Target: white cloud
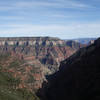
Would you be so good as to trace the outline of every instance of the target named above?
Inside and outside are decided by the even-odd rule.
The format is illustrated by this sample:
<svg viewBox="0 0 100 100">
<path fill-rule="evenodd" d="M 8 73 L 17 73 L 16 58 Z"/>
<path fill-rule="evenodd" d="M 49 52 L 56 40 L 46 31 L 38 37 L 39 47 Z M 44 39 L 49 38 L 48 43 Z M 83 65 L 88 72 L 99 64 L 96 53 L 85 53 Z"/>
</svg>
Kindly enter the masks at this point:
<svg viewBox="0 0 100 100">
<path fill-rule="evenodd" d="M 7 0 L 7 2 L 1 3 L 0 1 L 0 11 L 2 16 L 0 16 L 0 23 L 3 23 L 1 24 L 0 25 L 0 36 L 48 36 L 54 36 L 64 38 L 69 38 L 84 37 L 91 36 L 89 37 L 100 36 L 100 23 L 89 23 L 93 17 L 94 18 L 95 16 L 94 12 L 92 12 L 92 9 L 91 9 L 91 13 L 88 9 L 92 8 L 93 8 L 92 3 L 88 4 L 80 2 L 79 2 L 80 0 L 40 0 L 21 0 L 10 2 Z M 74 22 L 78 21 L 76 22 L 78 23 L 71 24 L 72 20 Z M 92 20 L 92 21 L 99 20 L 95 18 L 95 19 Z M 56 23 L 62 23 L 65 25 L 58 24 Z M 81 11 L 81 10 L 79 9 L 86 10 L 82 12 Z M 90 18 L 89 22 L 86 21 Z M 80 23 L 82 22 L 85 21 L 83 22 L 87 24 Z M 14 24 L 15 23 L 20 23 L 18 24 Z M 100 15 L 98 14 L 96 13 L 96 15 Z M 66 20 L 64 19 L 65 17 L 66 19 Z M 6 24 L 9 23 L 10 23 L 10 24 Z M 22 24 L 25 23 L 27 24 Z M 71 7 L 71 11 L 70 9 Z M 68 24 L 69 22 L 70 24 Z M 42 8 L 44 9 L 41 9 Z M 34 24 L 31 24 L 32 23 Z M 36 25 L 37 24 L 39 25 Z M 41 24 L 43 25 L 40 25 Z M 49 25 L 46 25 L 47 24 Z"/>
<path fill-rule="evenodd" d="M 51 1 L 47 2 L 49 1 L 33 1 L 35 0 L 31 1 L 21 1 L 23 0 L 19 1 L 11 2 L 9 4 L 9 1 L 4 3 L 1 3 L 0 6 L 0 10 L 8 10 L 6 11 L 11 10 L 16 10 L 31 9 L 37 9 L 42 8 L 49 7 L 52 8 L 50 7 L 57 8 L 90 8 L 93 6 L 85 4 L 75 1 L 71 0 L 65 0 L 67 1 L 63 0 L 56 0 L 49 2 Z"/>
<path fill-rule="evenodd" d="M 100 36 L 100 23 L 95 23 L 91 24 L 91 23 L 84 24 L 74 23 L 76 24 L 64 25 L 24 25 L 26 24 L 22 25 L 13 24 L 11 25 L 6 25 L 4 26 L 4 24 L 1 28 L 1 25 L 0 24 L 1 29 L 0 27 L 0 36 L 53 36 L 63 38 L 71 38 L 86 37 L 96 37 Z M 2 30 L 3 27 L 8 27 L 6 26 L 10 27 L 8 29 L 4 30 Z"/>
<path fill-rule="evenodd" d="M 32 8 L 37 7 L 47 7 L 60 8 L 88 8 L 92 7 L 92 6 L 85 4 L 77 2 L 71 0 L 69 1 L 70 0 L 64 1 L 60 0 L 55 2 L 50 2 L 44 1 L 46 2 L 41 1 L 37 1 L 27 2 L 18 2 L 16 3 L 16 7 L 23 7 L 26 8 L 24 7 L 29 8 L 32 7 L 30 8 L 34 7 Z"/>
<path fill-rule="evenodd" d="M 24 20 L 25 18 L 21 16 L 0 16 L 0 20 Z"/>
</svg>

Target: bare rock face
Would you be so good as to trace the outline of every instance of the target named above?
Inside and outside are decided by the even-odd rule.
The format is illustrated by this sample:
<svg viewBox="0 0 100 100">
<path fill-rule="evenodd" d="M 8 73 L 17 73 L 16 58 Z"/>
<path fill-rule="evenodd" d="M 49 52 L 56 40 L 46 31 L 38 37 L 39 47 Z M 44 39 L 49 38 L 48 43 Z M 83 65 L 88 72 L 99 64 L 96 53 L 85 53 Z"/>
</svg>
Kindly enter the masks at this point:
<svg viewBox="0 0 100 100">
<path fill-rule="evenodd" d="M 36 89 L 41 88 L 41 85 L 42 83 L 45 79 L 45 75 L 49 75 L 49 74 L 53 73 L 59 69 L 59 67 L 60 61 L 61 61 L 67 58 L 77 51 L 82 45 L 79 44 L 74 42 L 74 44 L 72 45 L 68 44 L 64 41 L 57 38 L 43 37 L 35 37 L 29 38 L 26 37 L 22 38 L 0 38 L 0 54 L 2 59 L 5 59 L 0 61 L 1 65 L 3 65 L 4 71 L 10 71 L 13 75 L 14 77 L 18 77 L 21 81 L 21 83 L 19 87 L 22 88 L 24 87 L 27 88 L 32 91 Z M 5 55 L 9 55 L 7 59 Z"/>
<path fill-rule="evenodd" d="M 31 58 L 38 59 L 41 63 L 42 64 L 47 66 L 48 64 L 48 69 L 49 67 L 52 71 L 56 70 L 56 68 L 51 66 L 59 66 L 59 62 L 65 59 L 66 58 L 67 58 L 79 49 L 81 46 L 80 44 L 75 42 L 71 45 L 70 42 L 66 42 L 57 38 L 43 37 L 45 38 L 40 37 L 34 38 L 36 37 L 32 38 L 27 38 L 27 37 L 25 38 L 0 38 L 0 52 L 1 54 L 4 53 L 8 52 L 12 54 L 12 55 L 17 54 L 18 54 L 18 56 L 26 59 L 26 57 L 30 58 L 31 60 Z"/>
<path fill-rule="evenodd" d="M 100 98 L 100 39 L 98 39 L 91 45 L 87 47 L 81 49 L 74 54 L 72 56 L 65 60 L 61 62 L 60 69 L 59 71 L 54 74 L 50 76 L 48 76 L 48 83 L 44 85 L 46 86 L 45 88 L 43 84 L 42 94 L 43 100 L 99 100 Z"/>
</svg>

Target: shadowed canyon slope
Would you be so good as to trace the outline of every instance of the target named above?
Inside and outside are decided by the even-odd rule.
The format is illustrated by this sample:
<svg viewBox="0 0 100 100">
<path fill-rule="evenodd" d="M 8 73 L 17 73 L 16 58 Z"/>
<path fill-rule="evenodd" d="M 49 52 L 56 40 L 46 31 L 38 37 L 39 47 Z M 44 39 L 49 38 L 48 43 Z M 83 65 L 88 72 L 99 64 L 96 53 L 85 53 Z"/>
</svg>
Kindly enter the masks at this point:
<svg viewBox="0 0 100 100">
<path fill-rule="evenodd" d="M 1 65 L 3 69 L 1 70 L 4 72 L 9 72 L 16 78 L 20 79 L 21 81 L 18 87 L 19 88 L 26 88 L 31 91 L 34 91 L 41 87 L 42 82 L 45 80 L 45 75 L 47 75 L 53 73 L 58 70 L 60 62 L 61 61 L 67 58 L 77 51 L 79 48 L 83 46 L 76 42 L 72 41 L 68 41 L 66 42 L 57 38 L 44 37 L 40 37 L 34 38 L 36 37 L 30 38 L 25 37 L 23 38 L 0 38 L 0 65 Z"/>
<path fill-rule="evenodd" d="M 78 51 L 73 55 L 67 59 L 61 62 L 60 69 L 59 71 L 54 74 L 50 76 L 48 76 L 48 84 L 43 83 L 42 93 L 41 91 L 43 100 L 87 100 L 99 100 L 100 98 L 100 39 L 96 40 L 93 44 L 87 47 L 83 48 Z"/>
</svg>

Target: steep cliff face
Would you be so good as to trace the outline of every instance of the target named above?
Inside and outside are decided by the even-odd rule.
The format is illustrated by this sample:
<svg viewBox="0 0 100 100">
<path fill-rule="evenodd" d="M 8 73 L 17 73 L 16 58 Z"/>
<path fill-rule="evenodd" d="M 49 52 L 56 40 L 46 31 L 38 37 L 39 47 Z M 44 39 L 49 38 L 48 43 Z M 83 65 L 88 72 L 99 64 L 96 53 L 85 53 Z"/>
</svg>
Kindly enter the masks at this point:
<svg viewBox="0 0 100 100">
<path fill-rule="evenodd" d="M 85 99 L 92 100 L 99 100 L 100 98 L 100 39 L 96 40 L 93 44 L 87 47 L 83 48 L 78 51 L 73 55 L 61 63 L 60 68 L 60 70 L 54 74 L 48 77 L 48 85 L 47 83 L 45 88 L 44 86 L 42 93 L 45 93 L 43 94 L 44 100 L 66 100 L 87 100 Z"/>
<path fill-rule="evenodd" d="M 82 46 L 81 45 L 77 43 L 75 45 L 75 41 L 73 46 L 71 45 L 67 45 L 69 44 L 64 41 L 57 38 L 51 38 L 47 37 L 41 38 L 42 37 L 38 37 L 36 38 L 0 38 L 0 51 L 1 55 L 3 53 L 7 53 L 7 52 L 12 54 L 13 55 L 17 54 L 18 56 L 18 57 L 26 59 L 38 59 L 40 63 L 42 63 L 44 65 L 48 66 L 49 69 L 53 71 L 54 71 L 57 69 L 53 66 L 59 66 L 59 62 L 63 60 L 73 54 L 78 49 Z"/>
<path fill-rule="evenodd" d="M 53 73 L 59 69 L 59 65 L 60 61 L 61 61 L 69 57 L 70 56 L 80 48 L 82 46 L 79 44 L 78 43 L 77 47 L 74 47 L 77 45 L 67 45 L 66 42 L 57 38 L 41 37 L 36 37 L 38 38 L 0 38 L 0 58 L 1 58 L 0 63 L 3 67 L 3 70 L 9 72 L 16 78 L 16 77 L 20 79 L 21 81 L 20 85 L 19 86 L 20 88 L 24 88 L 23 87 L 28 89 L 31 91 L 35 90 L 41 87 L 42 82 L 45 80 L 45 75 L 47 75 Z"/>
</svg>

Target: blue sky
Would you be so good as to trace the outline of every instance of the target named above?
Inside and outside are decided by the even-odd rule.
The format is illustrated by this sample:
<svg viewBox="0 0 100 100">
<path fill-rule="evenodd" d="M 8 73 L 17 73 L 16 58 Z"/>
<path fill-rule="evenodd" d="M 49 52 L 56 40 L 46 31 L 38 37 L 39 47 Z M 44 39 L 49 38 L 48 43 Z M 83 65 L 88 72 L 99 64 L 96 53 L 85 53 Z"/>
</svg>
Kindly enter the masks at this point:
<svg viewBox="0 0 100 100">
<path fill-rule="evenodd" d="M 58 37 L 64 39 L 73 38 L 92 37 L 99 37 L 100 35 L 100 0 L 0 0 L 0 37 L 6 37 L 33 36 L 45 36 Z"/>
</svg>

